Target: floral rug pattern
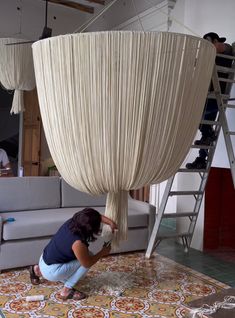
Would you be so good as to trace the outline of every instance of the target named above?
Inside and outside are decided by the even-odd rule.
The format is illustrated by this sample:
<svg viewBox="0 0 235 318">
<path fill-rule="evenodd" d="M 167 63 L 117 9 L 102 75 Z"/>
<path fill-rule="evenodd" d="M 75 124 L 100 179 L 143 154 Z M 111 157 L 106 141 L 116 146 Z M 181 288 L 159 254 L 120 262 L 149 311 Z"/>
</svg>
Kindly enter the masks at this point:
<svg viewBox="0 0 235 318">
<path fill-rule="evenodd" d="M 0 274 L 0 307 L 3 315 L 7 318 L 125 318 L 171 318 L 175 317 L 183 318 L 187 312 L 186 304 L 192 300 L 216 293 L 228 287 L 224 284 L 176 263 L 155 253 L 150 259 L 146 259 L 143 253 L 131 253 L 105 257 L 93 266 L 84 279 L 79 282 L 78 289 L 84 292 L 89 296 L 85 299 L 80 301 L 68 300 L 63 302 L 58 296 L 62 284 L 45 281 L 38 286 L 31 285 L 27 269 L 5 271 Z M 27 302 L 25 297 L 32 295 L 44 295 L 46 300 Z"/>
</svg>

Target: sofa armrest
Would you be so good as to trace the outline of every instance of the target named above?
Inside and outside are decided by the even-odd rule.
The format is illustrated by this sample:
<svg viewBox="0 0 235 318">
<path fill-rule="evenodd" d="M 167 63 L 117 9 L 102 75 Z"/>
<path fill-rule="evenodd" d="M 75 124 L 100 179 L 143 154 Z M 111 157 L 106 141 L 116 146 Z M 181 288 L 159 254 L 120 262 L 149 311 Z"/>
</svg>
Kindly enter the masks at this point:
<svg viewBox="0 0 235 318">
<path fill-rule="evenodd" d="M 129 196 L 128 199 L 128 205 L 137 210 L 138 211 L 147 213 L 149 216 L 149 221 L 148 225 L 149 237 L 150 237 L 155 221 L 156 215 L 156 207 L 146 202 L 141 201 L 134 199 L 133 198 Z"/>
<path fill-rule="evenodd" d="M 1 244 L 2 238 L 3 224 L 3 219 L 0 215 L 0 246 Z"/>
</svg>

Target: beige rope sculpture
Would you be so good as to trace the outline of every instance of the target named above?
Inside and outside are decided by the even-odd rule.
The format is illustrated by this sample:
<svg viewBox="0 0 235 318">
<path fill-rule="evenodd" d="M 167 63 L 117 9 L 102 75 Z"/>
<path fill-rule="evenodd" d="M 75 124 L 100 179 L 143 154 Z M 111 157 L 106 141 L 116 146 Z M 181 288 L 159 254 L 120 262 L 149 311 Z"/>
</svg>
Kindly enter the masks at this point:
<svg viewBox="0 0 235 318">
<path fill-rule="evenodd" d="M 68 35 L 56 37 L 36 42 L 33 46 L 33 54 L 37 87 L 42 118 L 48 144 L 56 165 L 63 178 L 73 187 L 94 195 L 108 193 L 105 214 L 118 223 L 119 227 L 117 240 L 126 238 L 127 226 L 127 198 L 129 189 L 136 189 L 152 183 L 162 182 L 176 172 L 189 150 L 200 121 L 215 59 L 215 49 L 208 41 L 192 36 L 169 33 L 118 31 L 110 31 Z"/>
<path fill-rule="evenodd" d="M 18 113 L 24 110 L 23 95 L 23 90 L 29 91 L 35 88 L 35 79 L 33 61 L 31 44 L 6 45 L 12 43 L 24 42 L 25 40 L 20 39 L 8 38 L 0 38 L 0 82 L 5 89 L 10 90 L 15 90 L 14 95 L 11 111 L 11 113 Z"/>
</svg>

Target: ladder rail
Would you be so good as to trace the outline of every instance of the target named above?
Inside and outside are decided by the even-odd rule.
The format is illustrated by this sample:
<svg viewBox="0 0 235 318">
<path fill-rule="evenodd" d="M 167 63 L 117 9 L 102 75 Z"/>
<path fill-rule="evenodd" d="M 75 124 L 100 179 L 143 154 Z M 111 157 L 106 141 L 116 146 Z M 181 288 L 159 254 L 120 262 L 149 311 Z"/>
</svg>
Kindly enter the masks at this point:
<svg viewBox="0 0 235 318">
<path fill-rule="evenodd" d="M 223 106 L 224 104 L 223 98 L 221 96 L 220 86 L 218 80 L 216 68 L 214 66 L 212 80 L 215 92 L 215 94 L 219 111 L 221 119 L 221 124 L 225 141 L 229 162 L 230 164 L 233 183 L 235 186 L 235 162 L 232 142 L 230 137 L 228 124 L 225 111 L 226 113 L 226 108 Z"/>
<path fill-rule="evenodd" d="M 154 225 L 152 231 L 149 242 L 148 247 L 146 252 L 146 256 L 148 259 L 151 255 L 155 247 L 156 242 L 158 233 L 159 232 L 160 224 L 162 220 L 162 216 L 164 212 L 168 201 L 170 189 L 171 189 L 174 179 L 175 175 L 168 179 L 164 192 L 159 210 L 159 211 L 156 216 L 156 220 Z"/>
<path fill-rule="evenodd" d="M 207 171 L 205 171 L 202 175 L 202 180 L 199 189 L 199 191 L 205 192 L 205 190 L 207 183 L 209 174 L 213 159 L 217 144 L 218 140 L 218 137 L 221 130 L 221 123 L 220 116 L 219 114 L 217 122 L 218 121 L 219 124 L 217 126 L 216 124 L 215 133 L 217 137 L 216 141 L 214 141 L 214 147 L 210 150 L 208 154 L 207 167 Z M 194 208 L 194 212 L 197 213 L 197 217 L 196 219 L 192 219 L 192 221 L 189 226 L 188 231 L 188 232 L 192 234 L 191 238 L 190 236 L 189 247 L 191 244 L 193 235 L 201 206 L 202 202 L 203 196 L 202 196 L 201 200 L 197 200 L 197 201 Z"/>
<path fill-rule="evenodd" d="M 215 99 L 218 107 L 217 119 L 213 121 L 201 119 L 201 124 L 214 126 L 215 136 L 217 136 L 216 140 L 209 145 L 192 145 L 191 148 L 195 148 L 204 149 L 207 153 L 207 165 L 206 169 L 192 169 L 180 168 L 168 181 L 163 195 L 161 203 L 151 235 L 145 257 L 150 258 L 153 251 L 163 239 L 180 237 L 186 252 L 191 244 L 199 214 L 209 174 L 221 129 L 223 130 L 224 137 L 232 174 L 233 182 L 235 187 L 235 161 L 232 142 L 231 141 L 231 135 L 235 135 L 235 132 L 229 131 L 226 115 L 226 108 L 235 109 L 235 105 L 229 103 L 229 101 L 235 100 L 235 98 L 230 98 L 230 93 L 232 85 L 235 81 L 234 79 L 235 71 L 235 56 L 230 56 L 221 54 L 217 54 L 217 56 L 233 60 L 233 66 L 232 68 L 220 66 L 215 64 L 212 75 L 213 92 L 208 92 L 207 99 Z M 163 215 L 164 214 L 169 197 L 173 196 L 178 195 L 184 196 L 193 195 L 195 199 L 193 211 L 188 212 L 170 213 L 168 217 Z M 201 179 L 199 188 L 197 190 L 179 191 L 171 191 L 171 189 L 176 173 L 198 173 Z M 187 232 L 167 234 L 160 235 L 159 231 L 162 220 L 167 218 L 177 218 L 188 217 L 190 221 Z M 222 94 L 220 84 L 221 82 L 226 83 L 226 92 Z M 218 72 L 226 73 L 229 74 L 227 78 L 218 77 Z"/>
<path fill-rule="evenodd" d="M 159 210 L 150 238 L 147 250 L 145 256 L 146 258 L 150 258 L 153 251 L 160 243 L 164 239 L 177 237 L 182 239 L 182 242 L 186 252 L 190 246 L 195 228 L 199 213 L 207 181 L 208 180 L 209 170 L 211 166 L 216 146 L 217 139 L 212 146 L 198 147 L 208 150 L 208 160 L 207 169 L 200 169 L 196 171 L 199 175 L 201 179 L 200 185 L 198 190 L 184 191 L 170 191 L 176 174 L 169 179 L 168 179 L 166 187 L 164 192 Z M 195 203 L 193 211 L 183 215 L 190 218 L 190 223 L 187 231 L 183 233 L 179 234 L 166 235 L 158 236 L 163 216 L 169 197 L 174 195 L 185 195 L 183 196 L 193 195 L 195 198 Z M 221 124 L 219 120 L 212 123 L 216 126 L 215 131 L 218 136 L 221 128 Z M 186 172 L 191 173 L 190 169 L 179 169 L 178 172 Z M 211 124 L 209 121 L 204 124 Z M 175 212 L 175 217 L 177 217 L 177 212 Z M 183 217 L 182 216 L 179 212 L 179 217 Z M 193 144 L 191 148 L 194 148 Z M 173 215 L 170 216 L 173 218 Z"/>
</svg>

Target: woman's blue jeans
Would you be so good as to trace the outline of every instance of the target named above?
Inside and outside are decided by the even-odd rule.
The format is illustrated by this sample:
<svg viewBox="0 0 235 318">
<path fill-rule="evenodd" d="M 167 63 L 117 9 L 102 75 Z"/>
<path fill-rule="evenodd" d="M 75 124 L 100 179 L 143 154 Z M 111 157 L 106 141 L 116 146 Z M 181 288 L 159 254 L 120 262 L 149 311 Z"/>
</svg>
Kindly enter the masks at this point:
<svg viewBox="0 0 235 318">
<path fill-rule="evenodd" d="M 47 265 L 44 261 L 42 256 L 41 255 L 39 262 L 39 266 L 42 276 L 49 281 L 59 281 L 63 282 L 65 286 L 69 288 L 73 288 L 82 277 L 88 272 L 89 268 L 86 268 L 81 265 L 78 260 L 74 260 L 67 263 L 57 264 Z"/>
</svg>

